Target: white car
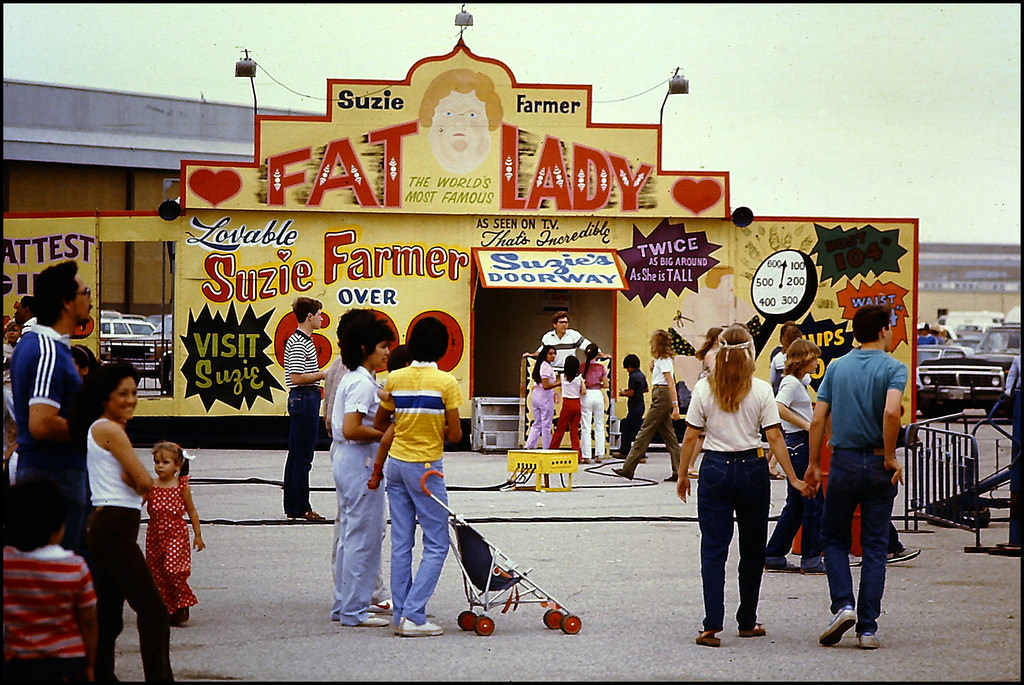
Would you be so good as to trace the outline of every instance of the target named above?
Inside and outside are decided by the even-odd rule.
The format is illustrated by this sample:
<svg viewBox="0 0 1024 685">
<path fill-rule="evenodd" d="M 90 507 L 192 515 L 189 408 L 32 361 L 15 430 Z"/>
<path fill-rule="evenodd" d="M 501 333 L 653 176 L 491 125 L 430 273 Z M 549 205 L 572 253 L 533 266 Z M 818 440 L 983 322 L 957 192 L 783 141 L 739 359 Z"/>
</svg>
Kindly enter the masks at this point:
<svg viewBox="0 0 1024 685">
<path fill-rule="evenodd" d="M 161 361 L 168 347 L 167 343 L 162 337 L 158 328 L 151 322 L 143 318 L 105 318 L 101 315 L 99 332 L 100 342 L 99 349 L 101 362 L 118 361 L 130 362 L 143 377 L 159 377 Z"/>
<path fill-rule="evenodd" d="M 159 329 L 151 322 L 145 319 L 127 318 L 100 318 L 100 338 L 125 338 L 159 336 Z"/>
</svg>

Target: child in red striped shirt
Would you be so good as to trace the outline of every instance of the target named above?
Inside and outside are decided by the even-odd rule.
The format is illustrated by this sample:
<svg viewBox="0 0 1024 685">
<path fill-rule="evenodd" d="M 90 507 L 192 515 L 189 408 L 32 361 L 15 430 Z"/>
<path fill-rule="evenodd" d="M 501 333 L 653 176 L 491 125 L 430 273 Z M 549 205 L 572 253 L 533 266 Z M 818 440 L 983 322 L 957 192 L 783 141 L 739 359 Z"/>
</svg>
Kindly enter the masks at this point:
<svg viewBox="0 0 1024 685">
<path fill-rule="evenodd" d="M 84 558 L 59 546 L 64 533 L 67 507 L 64 497 L 56 484 L 47 478 L 33 478 L 13 484 L 6 494 L 4 505 L 5 539 L 3 568 L 4 678 L 6 682 L 93 680 L 97 641 L 96 597 L 90 572 Z"/>
</svg>

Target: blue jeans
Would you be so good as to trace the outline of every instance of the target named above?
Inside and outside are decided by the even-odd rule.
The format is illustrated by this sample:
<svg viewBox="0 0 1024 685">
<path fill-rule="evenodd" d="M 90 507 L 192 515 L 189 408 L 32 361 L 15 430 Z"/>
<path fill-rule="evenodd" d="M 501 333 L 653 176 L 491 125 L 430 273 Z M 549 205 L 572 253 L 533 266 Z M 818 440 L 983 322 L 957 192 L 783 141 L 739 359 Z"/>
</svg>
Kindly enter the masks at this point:
<svg viewBox="0 0 1024 685">
<path fill-rule="evenodd" d="M 86 470 L 49 470 L 26 466 L 19 463 L 17 468 L 16 481 L 21 481 L 33 477 L 45 477 L 54 481 L 65 498 L 67 505 L 66 527 L 61 546 L 83 557 L 91 565 L 91 559 L 87 549 L 85 534 L 86 521 L 92 510 L 89 493 L 88 475 Z"/>
<path fill-rule="evenodd" d="M 357 625 L 369 616 L 368 607 L 371 603 L 380 570 L 385 520 L 384 516 L 385 498 L 383 489 L 370 490 L 367 486 L 379 442 L 336 444 L 332 468 L 337 496 L 339 537 L 336 544 L 334 559 L 334 601 L 330 617 L 344 625 Z"/>
<path fill-rule="evenodd" d="M 823 496 L 820 490 L 813 498 L 807 499 L 787 481 L 787 498 L 766 548 L 766 557 L 781 557 L 789 553 L 797 531 L 801 529 L 801 556 L 803 560 L 812 561 L 821 555 L 820 533 Z M 801 478 L 807 469 L 809 458 L 808 431 L 799 431 L 785 434 L 785 439 L 795 473 Z"/>
<path fill-rule="evenodd" d="M 286 516 L 298 517 L 312 510 L 309 498 L 309 473 L 312 467 L 315 446 L 319 432 L 321 392 L 319 386 L 298 386 L 290 390 L 287 403 L 290 420 L 287 455 L 283 481 L 283 500 L 284 512 Z"/>
<path fill-rule="evenodd" d="M 739 630 L 749 630 L 755 627 L 759 592 L 764 569 L 770 490 L 767 460 L 757 456 L 756 450 L 730 453 L 705 450 L 701 461 L 697 491 L 698 519 L 701 536 L 701 573 L 705 611 L 704 630 L 720 631 L 724 628 L 725 567 L 733 532 L 733 516 L 735 512 L 740 558 L 738 567 L 739 601 L 736 617 Z"/>
<path fill-rule="evenodd" d="M 437 585 L 449 548 L 448 511 L 421 490 L 420 479 L 427 470 L 433 469 L 444 473 L 441 459 L 425 464 L 421 462 L 405 462 L 390 456 L 385 463 L 386 488 L 391 519 L 392 548 L 391 553 L 391 581 L 394 622 L 396 626 L 404 616 L 419 626 L 427 622 L 427 605 Z M 427 481 L 427 486 L 433 495 L 446 505 L 448 501 L 444 480 L 434 474 Z M 422 531 L 423 548 L 420 562 L 414 577 L 412 566 L 417 521 Z"/>
<path fill-rule="evenodd" d="M 887 548 L 889 543 L 893 503 L 898 487 L 891 482 L 893 472 L 885 470 L 882 456 L 874 455 L 870 449 L 854 449 L 834 448 L 832 453 L 822 519 L 822 543 L 831 601 L 830 610 L 833 614 L 845 606 L 857 607 L 856 633 L 876 633 L 885 581 Z M 863 551 L 858 601 L 854 601 L 853 585 L 849 562 L 852 539 L 851 527 L 855 509 L 859 504 L 861 513 L 861 544 Z"/>
</svg>

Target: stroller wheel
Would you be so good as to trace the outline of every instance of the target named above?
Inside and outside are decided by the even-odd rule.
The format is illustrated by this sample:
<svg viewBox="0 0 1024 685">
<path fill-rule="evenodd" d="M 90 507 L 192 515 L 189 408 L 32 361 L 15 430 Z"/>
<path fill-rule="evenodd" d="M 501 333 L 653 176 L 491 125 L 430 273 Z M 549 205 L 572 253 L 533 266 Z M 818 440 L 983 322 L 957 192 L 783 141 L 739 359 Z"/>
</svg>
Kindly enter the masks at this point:
<svg viewBox="0 0 1024 685">
<path fill-rule="evenodd" d="M 473 611 L 468 611 L 468 610 L 460 613 L 458 617 L 457 622 L 461 630 L 466 631 L 470 631 L 474 630 L 477 616 Z"/>
<path fill-rule="evenodd" d="M 581 619 L 575 615 L 569 614 L 564 617 L 561 624 L 561 630 L 567 634 L 576 634 L 580 632 L 582 625 Z"/>
<path fill-rule="evenodd" d="M 543 623 L 548 629 L 555 630 L 559 629 L 562 625 L 564 614 L 556 609 L 548 609 L 543 616 Z"/>
<path fill-rule="evenodd" d="M 492 619 L 484 615 L 480 615 L 476 617 L 475 626 L 475 631 L 478 635 L 485 636 L 489 636 L 494 632 L 495 624 Z"/>
</svg>

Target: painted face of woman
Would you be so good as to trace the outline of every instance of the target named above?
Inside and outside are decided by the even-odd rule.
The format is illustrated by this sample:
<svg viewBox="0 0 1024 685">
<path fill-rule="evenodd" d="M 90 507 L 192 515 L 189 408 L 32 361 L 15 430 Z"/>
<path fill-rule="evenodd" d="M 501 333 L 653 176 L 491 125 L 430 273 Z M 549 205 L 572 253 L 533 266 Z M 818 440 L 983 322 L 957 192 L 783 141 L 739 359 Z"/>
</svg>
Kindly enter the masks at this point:
<svg viewBox="0 0 1024 685">
<path fill-rule="evenodd" d="M 491 138 L 488 128 L 488 119 L 484 103 L 476 97 L 475 92 L 463 93 L 454 91 L 440 100 L 436 108 L 428 137 L 433 154 L 440 165 L 449 172 L 460 174 L 466 174 L 476 169 L 489 155 L 491 144 Z"/>
</svg>

